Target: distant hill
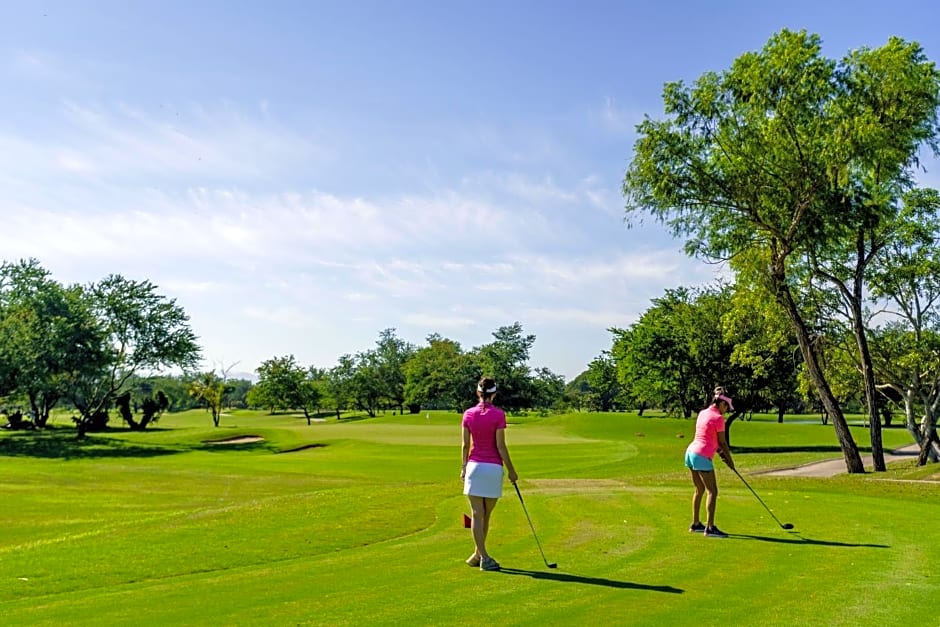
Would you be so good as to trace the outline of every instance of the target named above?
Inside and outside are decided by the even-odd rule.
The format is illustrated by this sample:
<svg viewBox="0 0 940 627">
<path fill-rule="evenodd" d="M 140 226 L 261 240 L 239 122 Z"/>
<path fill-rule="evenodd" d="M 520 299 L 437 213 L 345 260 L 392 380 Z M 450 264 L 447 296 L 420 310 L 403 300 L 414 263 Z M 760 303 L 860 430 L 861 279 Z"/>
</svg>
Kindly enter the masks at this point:
<svg viewBox="0 0 940 627">
<path fill-rule="evenodd" d="M 227 378 L 229 380 L 241 379 L 242 380 L 247 380 L 254 384 L 258 382 L 259 376 L 254 372 L 234 371 L 228 373 Z"/>
</svg>

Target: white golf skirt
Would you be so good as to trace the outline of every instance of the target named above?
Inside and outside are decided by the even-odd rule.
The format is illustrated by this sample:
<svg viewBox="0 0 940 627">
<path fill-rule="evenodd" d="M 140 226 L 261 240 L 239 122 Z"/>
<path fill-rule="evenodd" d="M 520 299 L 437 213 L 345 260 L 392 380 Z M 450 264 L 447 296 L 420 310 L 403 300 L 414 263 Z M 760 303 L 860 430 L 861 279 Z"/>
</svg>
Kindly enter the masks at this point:
<svg viewBox="0 0 940 627">
<path fill-rule="evenodd" d="M 492 498 L 501 498 L 504 473 L 503 464 L 476 462 L 470 461 L 467 465 L 464 484 L 464 495 Z"/>
</svg>

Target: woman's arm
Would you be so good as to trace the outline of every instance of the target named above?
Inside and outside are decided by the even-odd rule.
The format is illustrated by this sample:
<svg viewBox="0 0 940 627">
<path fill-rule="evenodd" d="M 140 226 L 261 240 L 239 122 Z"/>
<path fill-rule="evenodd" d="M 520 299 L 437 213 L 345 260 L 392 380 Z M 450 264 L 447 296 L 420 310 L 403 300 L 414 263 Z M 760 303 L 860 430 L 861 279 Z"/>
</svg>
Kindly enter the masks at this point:
<svg viewBox="0 0 940 627">
<path fill-rule="evenodd" d="M 462 433 L 462 463 L 460 476 L 461 480 L 465 478 L 466 468 L 470 451 L 471 440 L 471 436 L 469 428 L 463 426 Z"/>
<path fill-rule="evenodd" d="M 734 471 L 735 467 L 730 448 L 728 444 L 724 432 L 718 432 L 717 435 L 719 447 L 718 452 L 724 462 Z"/>
<path fill-rule="evenodd" d="M 505 429 L 496 429 L 496 445 L 507 471 L 507 475 L 511 483 L 516 483 L 518 476 L 515 470 L 509 454 L 505 439 Z"/>
</svg>

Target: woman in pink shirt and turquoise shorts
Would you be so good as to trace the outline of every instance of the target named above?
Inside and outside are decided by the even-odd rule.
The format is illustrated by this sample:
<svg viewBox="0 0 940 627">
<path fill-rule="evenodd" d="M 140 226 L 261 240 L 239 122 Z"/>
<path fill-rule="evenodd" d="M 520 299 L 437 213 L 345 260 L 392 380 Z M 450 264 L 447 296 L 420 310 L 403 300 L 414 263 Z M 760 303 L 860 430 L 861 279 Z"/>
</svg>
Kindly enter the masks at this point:
<svg viewBox="0 0 940 627">
<path fill-rule="evenodd" d="M 689 529 L 692 532 L 703 532 L 706 537 L 726 538 L 727 534 L 718 529 L 714 522 L 718 491 L 713 462 L 716 451 L 732 470 L 735 468 L 730 449 L 725 436 L 724 414 L 733 410 L 732 400 L 726 395 L 722 387 L 716 387 L 711 405 L 700 412 L 697 417 L 694 440 L 687 447 L 685 455 L 685 464 L 690 470 L 695 490 L 692 503 L 693 521 Z M 707 493 L 706 507 L 707 517 L 705 525 L 700 521 L 700 509 L 702 496 Z"/>
<path fill-rule="evenodd" d="M 477 391 L 479 403 L 465 411 L 462 421 L 462 463 L 461 478 L 464 483 L 464 494 L 468 496 L 472 512 L 471 527 L 475 548 L 474 553 L 466 560 L 467 564 L 485 571 L 499 570 L 500 566 L 487 552 L 485 544 L 492 512 L 502 494 L 504 467 L 510 481 L 515 483 L 518 477 L 511 461 L 505 440 L 506 419 L 504 411 L 492 404 L 498 387 L 492 378 L 484 377 L 478 382 Z"/>
</svg>

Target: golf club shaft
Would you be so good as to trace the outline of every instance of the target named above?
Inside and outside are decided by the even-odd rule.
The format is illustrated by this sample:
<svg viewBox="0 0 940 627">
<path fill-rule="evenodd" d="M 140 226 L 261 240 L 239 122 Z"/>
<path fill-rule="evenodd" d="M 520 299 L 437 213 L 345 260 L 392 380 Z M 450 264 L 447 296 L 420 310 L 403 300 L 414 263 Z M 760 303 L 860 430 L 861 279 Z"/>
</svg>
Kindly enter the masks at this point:
<svg viewBox="0 0 940 627">
<path fill-rule="evenodd" d="M 516 483 L 512 483 L 514 487 L 519 499 L 537 544 L 541 555 L 546 566 L 551 567 L 545 556 L 543 549 L 537 535 L 533 524 L 529 515 L 520 491 Z"/>
<path fill-rule="evenodd" d="M 739 477 L 744 484 L 751 492 L 755 497 L 773 518 L 781 528 L 785 529 L 787 528 L 775 515 L 772 511 L 738 471 L 735 469 L 733 469 L 734 473 Z"/>
</svg>

